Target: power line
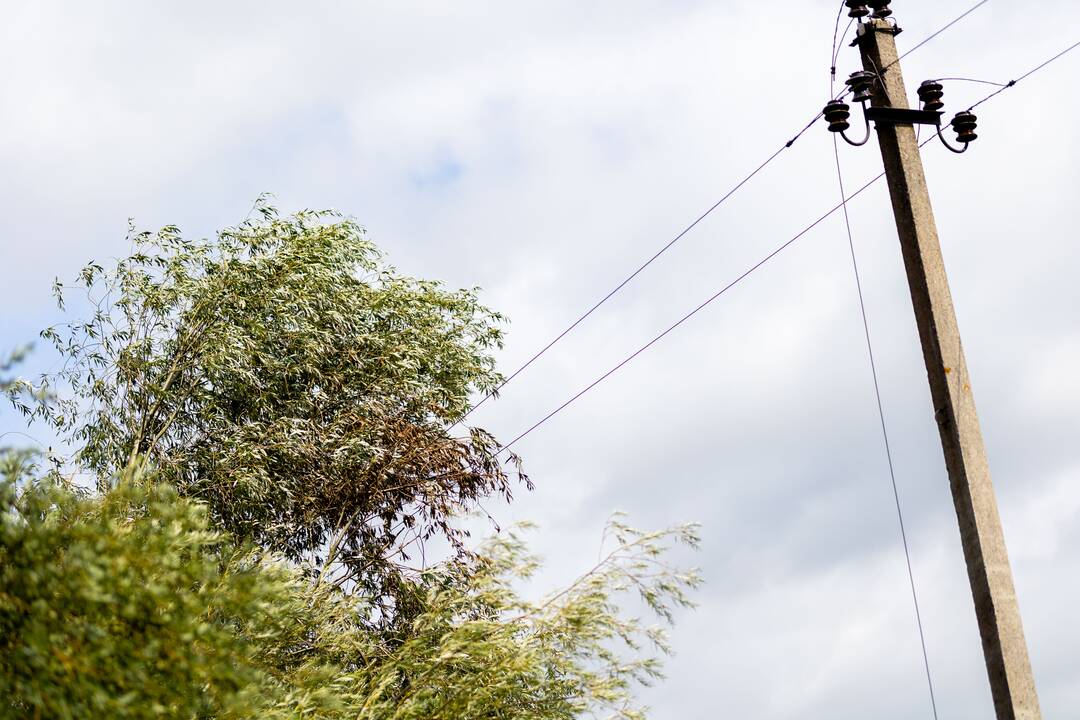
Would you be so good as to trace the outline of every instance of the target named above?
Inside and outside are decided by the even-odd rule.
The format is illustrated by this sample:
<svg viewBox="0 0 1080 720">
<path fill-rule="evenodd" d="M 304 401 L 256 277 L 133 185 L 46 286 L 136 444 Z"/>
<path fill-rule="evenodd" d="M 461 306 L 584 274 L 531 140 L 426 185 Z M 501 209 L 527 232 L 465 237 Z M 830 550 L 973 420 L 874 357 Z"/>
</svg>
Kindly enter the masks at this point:
<svg viewBox="0 0 1080 720">
<path fill-rule="evenodd" d="M 833 139 L 837 176 L 846 231 L 858 297 L 881 429 L 898 519 L 917 625 L 934 720 L 938 719 L 938 713 L 923 624 L 914 575 L 905 522 L 901 504 L 882 398 L 865 301 L 845 193 L 843 175 L 841 168 L 838 138 L 834 135 Z M 933 139 L 929 138 L 921 147 Z"/>
<path fill-rule="evenodd" d="M 501 448 L 500 453 L 504 452 L 533 432 L 651 347 L 766 264 L 852 200 L 860 195 L 883 177 L 883 172 L 861 187 L 793 237 L 779 246 L 758 262 L 712 296 L 696 307 L 662 332 L 538 421 Z M 983 103 L 1042 69 L 1074 48 L 1080 46 L 1080 42 L 1033 69 L 1005 88 L 1000 89 L 980 101 L 976 105 Z M 932 141 L 932 137 L 921 143 L 920 148 Z"/>
<path fill-rule="evenodd" d="M 1012 84 L 1019 83 L 1064 56 L 1064 55 L 1080 46 L 1080 40 L 1048 60 L 1042 63 L 1010 83 Z"/>
<path fill-rule="evenodd" d="M 891 445 L 881 392 L 870 328 L 845 192 L 838 140 L 834 135 L 833 140 L 836 170 L 845 227 L 857 292 L 883 442 L 901 537 L 922 656 L 933 717 L 937 720 L 938 714 L 932 673 L 927 649 L 925 632 L 914 573 L 910 549 L 891 449 Z M 976 10 L 989 0 L 983 0 L 943 28 L 897 58 L 897 62 Z M 995 85 L 1003 90 L 1016 83 L 1005 84 L 969 78 L 954 77 L 939 79 Z M 834 56 L 832 72 L 834 79 L 836 61 Z M 921 148 L 933 138 L 920 143 Z M 838 52 L 835 46 L 836 40 L 834 34 L 834 53 Z"/>
<path fill-rule="evenodd" d="M 979 422 L 972 412 L 970 388 L 964 383 L 967 371 L 953 304 L 934 229 L 934 218 L 926 185 L 922 182 L 923 164 L 911 125 L 926 123 L 936 126 L 938 136 L 951 152 L 964 152 L 975 138 L 976 117 L 970 112 L 959 113 L 951 122 L 964 149 L 953 147 L 941 132 L 940 113 L 909 111 L 905 101 L 894 103 L 888 100 L 888 90 L 903 93 L 903 77 L 898 66 L 888 82 L 881 82 L 887 96 L 875 98 L 874 107 L 882 113 L 877 125 L 883 159 L 895 205 L 895 219 L 905 258 L 934 403 L 941 422 L 942 447 L 948 467 L 965 553 L 973 569 L 969 579 L 976 607 L 987 669 L 999 718 L 1038 713 L 1038 702 L 1008 560 L 997 563 L 992 572 L 986 570 L 987 557 L 1005 558 L 1005 543 L 997 514 Z M 845 206 L 845 218 L 881 424 L 908 571 L 933 714 L 938 717 L 932 677 L 891 451 L 851 227 Z M 860 48 L 866 66 L 894 65 L 897 57 L 895 40 L 886 23 L 873 23 Z M 926 110 L 941 110 L 941 84 L 921 86 L 919 94 Z M 843 176 L 838 146 L 834 141 L 837 176 L 843 198 Z M 1017 84 L 1013 81 L 988 95 L 987 99 Z M 960 378 L 954 384 L 949 374 L 958 366 Z M 828 114 L 835 130 L 838 115 Z M 923 233 L 929 233 L 932 242 L 924 242 Z M 1045 67 L 1063 52 L 1036 68 Z"/>
<path fill-rule="evenodd" d="M 716 210 L 739 190 L 754 178 L 811 128 L 821 116 L 820 111 L 794 136 L 733 187 L 716 202 L 650 257 L 641 265 L 531 357 L 493 390 L 488 393 L 459 419 L 455 425 L 465 420 L 477 409 L 494 396 L 504 387 L 513 380 L 614 296 Z"/>
<path fill-rule="evenodd" d="M 602 306 L 718 208 L 727 200 L 770 164 L 785 150 L 791 147 L 816 121 L 816 117 L 793 138 L 770 156 L 715 203 L 665 245 L 657 251 L 641 265 L 547 344 L 532 356 L 493 390 L 486 395 L 463 415 L 455 424 L 462 422 L 477 409 L 494 396 L 506 385 L 513 380 Z"/>
<path fill-rule="evenodd" d="M 842 36 L 839 34 L 840 24 L 846 4 L 845 0 L 841 0 L 834 27 L 831 55 L 830 78 L 830 95 L 835 94 L 836 64 L 843 41 L 855 20 L 852 16 Z"/>
<path fill-rule="evenodd" d="M 987 3 L 990 0 L 982 0 L 973 6 L 937 31 L 930 35 L 898 57 L 895 62 L 902 60 L 914 52 L 930 42 Z M 882 73 L 883 71 L 888 68 L 883 68 Z"/>
<path fill-rule="evenodd" d="M 933 716 L 937 720 L 938 716 L 933 679 L 927 650 L 925 633 L 914 575 L 913 566 L 892 454 L 869 323 L 851 224 L 846 201 L 843 174 L 841 164 L 838 139 L 834 136 L 833 143 L 838 184 L 842 203 L 843 215 L 856 286 L 883 441 L 899 525 L 920 644 Z M 971 107 L 981 104 L 1010 88 L 1053 62 L 1080 45 L 1079 42 L 1015 80 L 1005 83 L 1000 83 L 963 77 L 943 78 L 938 80 L 964 81 L 998 86 L 999 90 L 993 92 Z M 933 139 L 920 143 L 920 148 Z"/>
<path fill-rule="evenodd" d="M 666 244 L 657 251 L 642 264 L 526 361 L 467 411 L 452 425 L 455 426 L 467 419 L 471 414 L 490 399 L 498 395 L 501 390 L 569 334 L 684 237 L 738 191 L 760 173 L 787 149 L 793 146 L 823 115 L 823 111 L 818 111 L 810 121 L 793 137 L 771 155 L 716 202 Z M 983 0 L 976 5 L 921 42 L 905 54 L 909 54 L 950 28 L 989 0 Z M 838 98 L 850 91 L 845 90 Z M 837 52 L 834 42 L 834 53 Z"/>
<path fill-rule="evenodd" d="M 937 720 L 938 712 L 924 629 L 903 511 L 898 487 L 873 346 L 850 218 L 848 211 L 840 156 L 838 139 L 834 136 L 833 140 L 836 171 L 840 195 L 842 200 L 845 227 L 855 281 L 882 436 L 897 515 L 911 593 L 933 717 Z M 1017 79 L 1005 84 L 967 78 L 941 78 L 941 80 L 965 81 L 999 86 L 998 90 L 988 95 L 973 106 L 981 104 L 1010 88 L 1079 46 L 1079 42 Z M 929 139 L 919 144 L 921 148 L 933 139 Z"/>
<path fill-rule="evenodd" d="M 981 0 L 967 10 L 899 56 L 896 60 L 880 70 L 881 73 L 932 41 L 952 27 L 973 13 L 991 0 Z M 834 52 L 832 73 L 835 77 L 835 66 L 839 51 L 835 31 L 834 38 L 833 52 Z M 841 14 L 846 3 L 844 3 L 840 10 Z M 837 20 L 837 30 L 839 26 L 839 14 Z"/>
<path fill-rule="evenodd" d="M 953 81 L 974 83 L 990 85 L 1001 87 L 1006 87 L 1008 83 L 1002 83 L 979 79 L 963 77 L 943 77 L 941 78 L 936 78 L 932 81 L 936 82 Z"/>
<path fill-rule="evenodd" d="M 1066 49 L 1017 78 L 1006 83 L 998 90 L 985 97 L 969 107 L 969 111 L 975 108 L 1026 79 L 1077 48 L 1080 47 L 1080 40 Z"/>
<path fill-rule="evenodd" d="M 793 237 L 783 243 L 712 296 L 703 302 L 655 337 L 598 378 L 504 446 L 501 450 L 506 450 L 537 429 L 563 410 L 651 347 L 763 266 L 840 209 L 843 204 L 838 204 Z M 883 177 L 883 172 L 844 200 L 847 202 L 855 198 Z"/>
</svg>

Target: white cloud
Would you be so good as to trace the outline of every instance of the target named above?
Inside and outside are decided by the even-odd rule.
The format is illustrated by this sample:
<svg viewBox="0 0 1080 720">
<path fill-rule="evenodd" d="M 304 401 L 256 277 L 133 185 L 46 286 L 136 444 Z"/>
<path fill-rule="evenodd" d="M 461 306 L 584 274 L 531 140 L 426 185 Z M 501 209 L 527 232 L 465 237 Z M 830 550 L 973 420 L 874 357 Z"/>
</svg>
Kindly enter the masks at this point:
<svg viewBox="0 0 1080 720">
<path fill-rule="evenodd" d="M 86 258 L 122 253 L 126 217 L 206 233 L 242 218 L 259 191 L 276 191 L 282 207 L 335 206 L 358 217 L 405 271 L 483 288 L 487 302 L 513 318 L 502 367 L 514 369 L 799 129 L 823 103 L 835 3 L 560 2 L 235 3 L 42 3 L 17 8 L 0 31 L 0 58 L 9 69 L 0 109 L 0 226 L 4 250 L 2 343 L 13 346 L 49 320 L 48 284 L 53 274 L 70 275 Z M 579 570 L 574 550 L 595 540 L 606 514 L 618 506 L 652 526 L 696 518 L 705 522 L 705 605 L 680 626 L 670 681 L 650 694 L 658 718 L 734 716 L 769 718 L 907 717 L 929 715 L 845 240 L 836 216 L 521 444 L 538 489 L 498 515 L 539 520 L 538 548 L 553 562 L 548 582 Z M 1080 712 L 1072 649 L 1080 628 L 1066 601 L 1077 577 L 1076 474 L 1077 341 L 1076 138 L 1066 132 L 1078 102 L 1065 89 L 1080 56 L 1071 56 L 980 108 L 980 141 L 962 159 L 928 145 L 926 163 L 1047 717 Z M 819 125 L 476 416 L 506 438 L 522 430 L 836 203 L 830 139 Z M 852 216 L 943 718 L 987 717 L 989 701 L 959 544 L 885 188 L 877 186 L 852 205 Z M 993 1 L 904 62 L 909 84 L 944 75 L 1008 80 L 1076 40 L 1080 9 L 1061 0 L 1041 10 Z M 896 4 L 906 48 L 971 5 L 966 0 Z M 850 188 L 880 171 L 874 144 L 860 150 L 841 148 Z M 985 93 L 982 86 L 951 83 L 945 100 L 953 110 Z M 840 72 L 856 68 L 854 50 L 843 50 Z"/>
</svg>

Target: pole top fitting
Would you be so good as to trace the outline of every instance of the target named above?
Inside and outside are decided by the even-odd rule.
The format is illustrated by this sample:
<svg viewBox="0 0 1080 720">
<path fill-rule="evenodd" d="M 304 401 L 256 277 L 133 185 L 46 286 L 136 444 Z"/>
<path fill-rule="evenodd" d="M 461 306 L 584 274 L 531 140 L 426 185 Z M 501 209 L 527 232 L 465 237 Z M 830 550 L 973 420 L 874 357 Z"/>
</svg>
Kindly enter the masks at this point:
<svg viewBox="0 0 1080 720">
<path fill-rule="evenodd" d="M 934 111 L 939 111 L 944 107 L 943 96 L 944 93 L 942 84 L 934 80 L 927 80 L 922 82 L 918 89 L 918 95 L 923 105 L 923 110 Z"/>
<path fill-rule="evenodd" d="M 873 86 L 877 76 L 873 73 L 868 71 L 858 71 L 851 74 L 845 83 L 853 93 L 853 100 L 856 102 L 866 102 L 872 100 L 873 90 Z"/>
<path fill-rule="evenodd" d="M 957 114 L 950 123 L 958 136 L 957 140 L 966 145 L 976 140 L 978 136 L 975 132 L 977 125 L 977 117 L 969 111 L 964 111 Z"/>
<path fill-rule="evenodd" d="M 883 19 L 891 16 L 893 12 L 889 5 L 891 4 L 891 0 L 877 0 L 876 2 L 872 0 L 868 0 L 867 4 L 874 10 L 872 17 L 875 19 Z"/>
<path fill-rule="evenodd" d="M 861 0 L 846 0 L 845 6 L 849 8 L 848 16 L 852 18 L 857 18 L 861 19 L 870 15 L 870 11 L 867 6 L 866 2 L 862 2 Z"/>
<path fill-rule="evenodd" d="M 842 132 L 850 127 L 848 120 L 850 117 L 850 108 L 847 104 L 840 100 L 831 100 L 825 107 L 822 114 L 828 123 L 828 130 L 835 133 Z"/>
<path fill-rule="evenodd" d="M 894 36 L 901 34 L 904 30 L 896 24 L 895 18 L 887 19 L 885 18 L 871 19 L 858 25 L 855 37 L 850 43 L 850 47 L 859 47 L 864 40 L 872 35 L 870 33 L 881 33 L 890 34 Z"/>
</svg>

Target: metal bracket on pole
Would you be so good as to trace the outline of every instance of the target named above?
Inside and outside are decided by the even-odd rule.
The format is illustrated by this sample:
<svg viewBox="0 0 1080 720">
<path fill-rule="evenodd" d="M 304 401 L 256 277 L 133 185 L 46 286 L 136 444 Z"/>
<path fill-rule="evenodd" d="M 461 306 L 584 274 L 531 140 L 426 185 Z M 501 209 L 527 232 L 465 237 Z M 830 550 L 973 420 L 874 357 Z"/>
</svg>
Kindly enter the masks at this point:
<svg viewBox="0 0 1080 720">
<path fill-rule="evenodd" d="M 872 32 L 894 35 L 894 37 L 902 33 L 903 29 L 894 24 L 880 25 L 875 23 L 872 28 Z M 849 47 L 859 47 L 867 36 L 860 33 L 850 42 Z M 872 23 L 864 23 L 863 26 L 870 26 Z"/>
<path fill-rule="evenodd" d="M 926 125 L 941 126 L 942 112 L 887 107 L 870 107 L 865 110 L 866 118 L 879 124 L 898 125 Z"/>
</svg>

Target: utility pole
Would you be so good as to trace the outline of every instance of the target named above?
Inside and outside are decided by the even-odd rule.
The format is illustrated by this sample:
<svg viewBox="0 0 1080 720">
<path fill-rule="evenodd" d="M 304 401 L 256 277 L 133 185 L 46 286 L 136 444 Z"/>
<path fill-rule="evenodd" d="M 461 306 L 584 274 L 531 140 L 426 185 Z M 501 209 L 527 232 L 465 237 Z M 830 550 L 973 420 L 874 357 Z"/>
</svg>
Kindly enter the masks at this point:
<svg viewBox="0 0 1080 720">
<path fill-rule="evenodd" d="M 1038 720 L 1041 715 L 1004 538 L 974 400 L 913 123 L 926 122 L 927 111 L 910 110 L 895 41 L 899 28 L 879 13 L 859 24 L 857 41 L 865 70 L 876 79 L 867 116 L 876 126 L 948 472 L 997 719 L 1002 720 Z M 867 3 L 879 10 L 888 3 Z"/>
</svg>

